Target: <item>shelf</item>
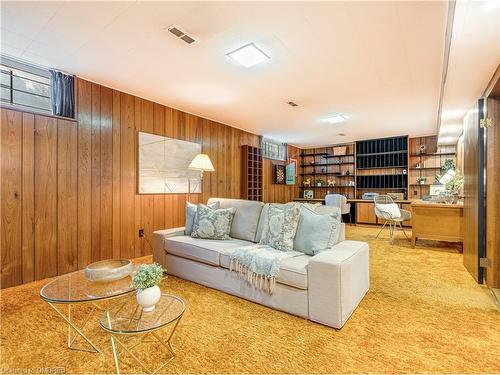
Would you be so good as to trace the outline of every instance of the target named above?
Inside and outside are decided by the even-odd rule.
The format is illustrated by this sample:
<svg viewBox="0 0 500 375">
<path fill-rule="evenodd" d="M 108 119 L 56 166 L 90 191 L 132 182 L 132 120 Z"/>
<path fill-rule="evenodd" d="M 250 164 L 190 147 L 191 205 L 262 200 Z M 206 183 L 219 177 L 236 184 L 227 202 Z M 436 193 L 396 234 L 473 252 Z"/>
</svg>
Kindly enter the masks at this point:
<svg viewBox="0 0 500 375">
<path fill-rule="evenodd" d="M 338 158 L 343 157 L 352 157 L 356 155 L 352 154 L 338 155 L 329 154 L 323 157 L 326 158 L 331 158 L 340 157 Z"/>
<path fill-rule="evenodd" d="M 381 187 L 362 188 L 359 187 L 356 189 L 361 190 L 407 190 L 407 188 L 379 188 Z"/>
<path fill-rule="evenodd" d="M 354 186 L 344 185 L 338 185 L 334 186 L 325 186 L 317 187 L 319 186 L 305 187 L 301 186 L 301 188 L 306 189 L 312 189 L 310 188 L 317 189 L 327 189 L 344 188 L 355 188 Z"/>
<path fill-rule="evenodd" d="M 326 166 L 339 165 L 353 165 L 356 163 L 352 162 L 344 162 L 342 163 L 323 163 L 302 165 L 300 166 L 304 168 L 307 167 Z"/>
<path fill-rule="evenodd" d="M 415 154 L 410 154 L 411 157 L 428 156 L 454 156 L 457 154 L 454 152 L 451 152 L 447 153 L 435 153 L 429 154 L 430 153 L 425 153 L 419 154 L 421 153 Z"/>
<path fill-rule="evenodd" d="M 420 184 L 412 183 L 414 184 L 409 184 L 409 186 L 428 186 L 437 185 L 435 184 Z"/>
<path fill-rule="evenodd" d="M 302 154 L 298 155 L 301 157 L 314 156 L 326 156 L 331 154 L 324 152 L 321 153 L 316 153 L 306 154 Z"/>
<path fill-rule="evenodd" d="M 376 167 L 369 167 L 355 168 L 358 170 L 367 170 L 382 169 L 399 168 L 403 169 L 407 169 L 407 166 L 405 165 L 403 166 L 394 166 Z"/>
<path fill-rule="evenodd" d="M 410 170 L 439 170 L 443 167 L 423 167 L 419 168 L 415 167 L 411 167 Z"/>
<path fill-rule="evenodd" d="M 383 155 L 400 154 L 406 154 L 407 152 L 407 150 L 399 150 L 401 151 L 397 151 L 381 152 L 373 153 L 357 154 L 357 156 L 376 156 Z"/>
<path fill-rule="evenodd" d="M 322 175 L 337 175 L 341 176 L 340 173 L 341 172 L 334 172 L 332 173 L 300 173 L 301 176 L 305 176 Z"/>
</svg>

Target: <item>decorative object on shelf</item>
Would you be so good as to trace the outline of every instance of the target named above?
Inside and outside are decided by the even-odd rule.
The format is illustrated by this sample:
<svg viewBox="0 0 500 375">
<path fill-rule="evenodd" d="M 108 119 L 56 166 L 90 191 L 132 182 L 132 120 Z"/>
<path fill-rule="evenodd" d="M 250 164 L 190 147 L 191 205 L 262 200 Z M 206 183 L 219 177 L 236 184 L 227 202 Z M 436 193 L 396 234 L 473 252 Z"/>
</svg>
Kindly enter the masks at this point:
<svg viewBox="0 0 500 375">
<path fill-rule="evenodd" d="M 189 193 L 190 184 L 189 181 L 198 177 L 197 173 L 188 167 L 195 157 L 201 153 L 201 144 L 162 136 L 143 132 L 138 132 L 138 157 L 137 170 L 138 181 L 137 188 L 139 194 L 166 194 Z M 197 184 L 194 193 L 201 193 L 201 184 Z"/>
<path fill-rule="evenodd" d="M 407 170 L 405 169 L 403 169 L 402 172 L 403 175 L 406 175 L 407 174 Z"/>
<path fill-rule="evenodd" d="M 386 194 L 391 197 L 394 200 L 403 200 L 404 198 L 404 193 L 390 192 Z"/>
<path fill-rule="evenodd" d="M 294 158 L 289 158 L 289 164 L 294 164 L 295 168 L 295 177 L 298 177 L 298 160 Z"/>
<path fill-rule="evenodd" d="M 347 170 L 345 173 L 345 175 L 349 176 L 351 174 L 350 170 Z"/>
<path fill-rule="evenodd" d="M 334 187 L 336 185 L 336 181 L 332 179 L 330 180 L 331 179 L 327 179 L 327 186 L 330 187 Z"/>
<path fill-rule="evenodd" d="M 163 277 L 164 268 L 156 262 L 151 264 L 141 264 L 137 269 L 133 277 L 133 284 L 137 289 L 137 293 L 136 297 L 138 303 L 142 308 L 144 312 L 149 312 L 153 311 L 161 296 L 161 291 L 158 285 Z"/>
<path fill-rule="evenodd" d="M 349 181 L 348 184 L 348 186 L 353 186 L 354 187 L 355 186 L 355 182 L 353 181 Z"/>
<path fill-rule="evenodd" d="M 421 144 L 418 149 L 418 150 L 420 154 L 424 154 L 426 150 L 426 146 L 425 144 Z"/>
<path fill-rule="evenodd" d="M 102 282 L 109 282 L 119 280 L 123 278 L 128 276 L 133 271 L 133 267 L 131 261 L 126 259 L 117 259 L 115 260 L 104 260 L 96 262 L 91 264 L 86 267 L 84 272 L 86 277 L 89 281 Z"/>
<path fill-rule="evenodd" d="M 321 168 L 321 173 L 326 173 L 326 168 Z"/>
<path fill-rule="evenodd" d="M 274 166 L 275 172 L 275 183 L 278 184 L 285 184 L 285 166 L 283 165 L 277 164 Z"/>
<path fill-rule="evenodd" d="M 423 176 L 419 177 L 418 177 L 416 181 L 418 183 L 416 184 L 424 185 L 426 181 L 427 177 Z"/>
<path fill-rule="evenodd" d="M 346 155 L 347 147 L 345 146 L 336 146 L 338 147 L 333 147 L 333 155 L 336 156 L 342 156 Z"/>
<path fill-rule="evenodd" d="M 285 183 L 288 185 L 295 185 L 296 177 L 296 164 L 294 163 L 290 163 L 286 165 L 285 172 Z"/>
<path fill-rule="evenodd" d="M 314 194 L 313 190 L 304 190 L 303 193 L 303 198 L 308 199 L 312 199 L 314 198 Z"/>
<path fill-rule="evenodd" d="M 310 187 L 311 185 L 311 180 L 310 178 L 306 178 L 305 181 L 304 179 L 302 185 L 305 187 Z"/>
<path fill-rule="evenodd" d="M 323 182 L 322 181 L 321 179 L 317 179 L 315 182 L 317 187 L 321 187 Z"/>
<path fill-rule="evenodd" d="M 310 163 L 310 165 L 314 165 L 315 164 L 315 160 L 312 160 Z"/>
</svg>

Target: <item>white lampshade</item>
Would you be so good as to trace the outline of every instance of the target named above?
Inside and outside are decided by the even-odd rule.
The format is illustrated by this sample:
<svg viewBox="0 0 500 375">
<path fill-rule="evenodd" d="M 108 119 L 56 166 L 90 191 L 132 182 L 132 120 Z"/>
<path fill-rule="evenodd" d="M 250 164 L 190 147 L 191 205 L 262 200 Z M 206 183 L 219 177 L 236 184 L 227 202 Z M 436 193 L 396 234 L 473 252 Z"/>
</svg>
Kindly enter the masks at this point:
<svg viewBox="0 0 500 375">
<path fill-rule="evenodd" d="M 445 185 L 453 179 L 456 174 L 456 171 L 452 169 L 449 169 L 444 175 L 440 177 L 439 182 L 444 185 Z"/>
<path fill-rule="evenodd" d="M 210 159 L 207 154 L 198 154 L 191 162 L 189 166 L 188 165 L 188 169 L 194 170 L 207 171 L 213 171 L 215 170 L 212 164 Z"/>
</svg>

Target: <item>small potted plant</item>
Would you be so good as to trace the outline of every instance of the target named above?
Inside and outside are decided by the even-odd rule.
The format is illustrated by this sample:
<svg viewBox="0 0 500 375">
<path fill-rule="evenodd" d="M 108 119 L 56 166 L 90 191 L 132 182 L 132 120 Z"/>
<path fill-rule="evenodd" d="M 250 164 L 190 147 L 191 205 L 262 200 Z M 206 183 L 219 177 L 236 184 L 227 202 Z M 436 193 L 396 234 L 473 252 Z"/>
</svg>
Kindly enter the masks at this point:
<svg viewBox="0 0 500 375">
<path fill-rule="evenodd" d="M 141 264 L 137 269 L 133 277 L 133 284 L 137 289 L 137 293 L 136 295 L 138 304 L 142 307 L 144 312 L 150 312 L 154 310 L 161 297 L 161 291 L 158 285 L 163 277 L 164 270 L 161 265 L 155 263 L 150 264 Z"/>
<path fill-rule="evenodd" d="M 322 180 L 321 179 L 317 179 L 316 182 L 316 186 L 321 187 L 322 185 Z"/>
<path fill-rule="evenodd" d="M 426 177 L 418 177 L 417 180 L 417 184 L 424 185 L 426 181 Z"/>
</svg>

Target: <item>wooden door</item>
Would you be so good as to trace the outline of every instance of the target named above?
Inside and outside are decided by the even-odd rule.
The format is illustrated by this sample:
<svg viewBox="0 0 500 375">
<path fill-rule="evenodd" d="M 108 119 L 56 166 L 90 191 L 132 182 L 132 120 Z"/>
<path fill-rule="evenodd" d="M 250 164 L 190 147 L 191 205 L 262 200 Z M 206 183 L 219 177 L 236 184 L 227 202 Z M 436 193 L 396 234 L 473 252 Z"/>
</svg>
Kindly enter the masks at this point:
<svg viewBox="0 0 500 375">
<path fill-rule="evenodd" d="M 500 235 L 499 231 L 500 227 L 500 195 L 499 191 L 500 183 L 500 97 L 496 98 L 487 98 L 487 110 L 486 117 L 491 120 L 491 126 L 486 129 L 486 214 L 486 257 L 490 260 L 491 264 L 486 270 L 486 282 L 489 287 L 494 288 L 500 288 Z"/>
</svg>

